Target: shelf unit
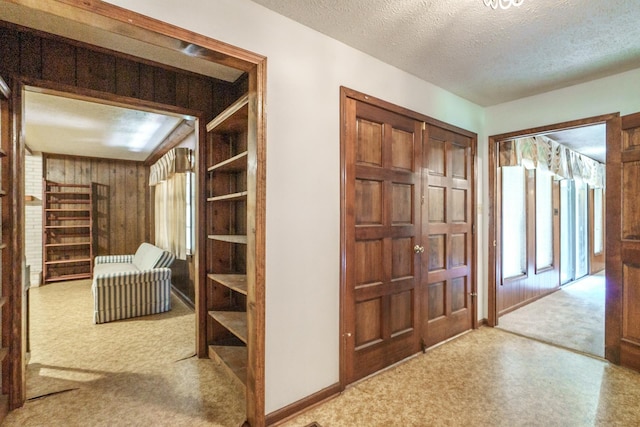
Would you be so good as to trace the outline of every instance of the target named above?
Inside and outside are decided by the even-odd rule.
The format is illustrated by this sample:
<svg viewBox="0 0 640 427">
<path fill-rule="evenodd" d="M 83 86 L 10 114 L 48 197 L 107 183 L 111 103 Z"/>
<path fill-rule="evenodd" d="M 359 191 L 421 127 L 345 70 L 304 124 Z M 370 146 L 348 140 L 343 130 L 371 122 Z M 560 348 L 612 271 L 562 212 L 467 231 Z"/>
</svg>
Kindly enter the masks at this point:
<svg viewBox="0 0 640 427">
<path fill-rule="evenodd" d="M 43 188 L 43 278 L 45 283 L 60 281 L 91 278 L 93 266 L 93 184 L 65 184 L 44 180 Z"/>
<path fill-rule="evenodd" d="M 11 290 L 17 288 L 12 281 L 17 280 L 16 271 L 14 251 L 9 249 L 11 238 L 10 231 L 15 223 L 7 214 L 11 211 L 15 201 L 11 197 L 7 197 L 7 190 L 12 182 L 12 172 L 8 155 L 12 141 L 10 124 L 12 123 L 9 101 L 11 93 L 7 84 L 4 79 L 0 76 L 0 203 L 0 252 L 0 256 L 3 260 L 0 278 L 0 327 L 4 338 L 0 344 L 0 363 L 2 367 L 0 374 L 0 382 L 4 385 L 0 393 L 0 424 L 4 420 L 9 410 L 8 384 L 16 368 L 14 363 L 16 359 L 9 353 L 9 343 L 14 340 L 6 339 L 13 334 L 11 322 L 8 320 L 13 316 L 14 300 L 21 301 L 20 297 L 28 294 L 28 289 L 22 294 L 13 294 Z M 28 347 L 28 337 L 26 343 Z"/>
<path fill-rule="evenodd" d="M 206 170 L 206 233 L 207 237 L 206 254 L 206 298 L 207 320 L 206 332 L 209 357 L 221 363 L 240 384 L 246 385 L 248 356 L 247 297 L 247 262 L 248 258 L 247 219 L 247 202 L 248 198 L 247 171 L 248 96 L 244 95 L 207 124 L 207 140 L 205 152 Z"/>
</svg>

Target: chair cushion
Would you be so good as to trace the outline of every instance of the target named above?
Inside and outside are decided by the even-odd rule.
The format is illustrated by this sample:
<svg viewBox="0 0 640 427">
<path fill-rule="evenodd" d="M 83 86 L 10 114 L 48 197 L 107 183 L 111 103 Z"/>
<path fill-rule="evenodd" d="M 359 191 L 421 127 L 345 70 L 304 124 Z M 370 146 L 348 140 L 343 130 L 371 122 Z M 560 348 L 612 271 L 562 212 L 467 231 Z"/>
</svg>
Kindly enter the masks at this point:
<svg viewBox="0 0 640 427">
<path fill-rule="evenodd" d="M 150 269 L 155 268 L 156 264 L 161 257 L 164 251 L 157 247 L 148 243 L 142 243 L 139 247 L 134 256 L 132 261 L 135 266 L 140 270 L 146 270 Z"/>
<path fill-rule="evenodd" d="M 141 244 L 133 257 L 132 263 L 141 271 L 155 268 L 170 267 L 176 257 L 171 253 L 146 242 Z"/>
</svg>

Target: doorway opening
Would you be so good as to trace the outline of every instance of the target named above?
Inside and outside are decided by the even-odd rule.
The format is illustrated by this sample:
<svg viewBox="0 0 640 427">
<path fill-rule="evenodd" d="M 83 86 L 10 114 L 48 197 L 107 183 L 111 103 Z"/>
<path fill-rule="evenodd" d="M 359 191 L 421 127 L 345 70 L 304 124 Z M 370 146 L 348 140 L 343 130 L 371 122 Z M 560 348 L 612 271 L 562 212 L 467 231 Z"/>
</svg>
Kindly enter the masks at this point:
<svg viewBox="0 0 640 427">
<path fill-rule="evenodd" d="M 109 92 L 117 97 L 139 99 L 143 105 L 159 103 L 202 112 L 198 138 L 204 138 L 204 124 L 225 109 L 237 96 L 236 90 L 248 95 L 246 112 L 251 164 L 251 172 L 256 179 L 255 191 L 250 195 L 255 198 L 255 223 L 249 240 L 255 250 L 247 294 L 252 300 L 248 333 L 248 349 L 244 364 L 253 375 L 244 387 L 246 420 L 255 425 L 264 424 L 264 280 L 265 140 L 264 97 L 266 58 L 194 33 L 106 4 L 96 9 L 94 4 L 71 2 L 53 7 L 25 2 L 13 2 L 3 6 L 0 18 L 5 32 L 29 32 L 26 36 L 9 37 L 0 50 L 11 50 L 6 56 L 19 59 L 0 63 L 2 75 L 10 77 L 10 85 L 15 88 L 22 84 L 52 83 L 55 88 L 81 88 L 86 93 Z M 17 234 L 11 245 L 11 268 L 3 268 L 3 280 L 10 293 L 4 312 L 9 314 L 2 324 L 5 336 L 11 336 L 9 363 L 3 364 L 3 390 L 8 390 L 8 407 L 12 410 L 21 406 L 25 399 L 24 373 L 26 352 L 22 342 L 26 337 L 22 281 L 17 272 L 21 271 L 24 237 Z M 196 318 L 194 322 L 197 354 L 204 359 L 207 355 L 207 331 L 202 327 L 207 321 L 207 305 L 203 298 L 207 276 L 206 264 L 198 261 L 205 258 L 206 227 L 197 227 L 194 274 L 196 290 Z M 24 158 L 21 135 L 17 135 L 8 152 L 12 167 L 7 181 L 21 182 Z M 23 225 L 20 214 L 24 208 L 24 190 L 18 187 L 5 201 L 17 213 L 2 223 L 10 229 L 19 230 Z M 20 90 L 12 90 L 13 104 L 16 108 L 14 130 L 22 130 Z M 196 223 L 205 223 L 202 192 L 196 205 Z M 230 90 L 219 97 L 212 96 L 221 86 Z M 201 174 L 196 181 L 197 188 L 203 188 L 204 179 Z M 203 156 L 197 156 L 197 162 L 204 162 Z M 226 80 L 216 73 L 226 74 Z"/>
<path fill-rule="evenodd" d="M 522 131 L 490 138 L 490 154 L 494 164 L 490 167 L 491 199 L 496 213 L 491 220 L 490 232 L 496 233 L 495 250 L 490 251 L 490 278 L 495 285 L 490 287 L 490 324 L 512 332 L 597 357 L 604 357 L 605 312 L 604 231 L 604 207 L 606 148 L 606 116 L 544 128 Z"/>
</svg>

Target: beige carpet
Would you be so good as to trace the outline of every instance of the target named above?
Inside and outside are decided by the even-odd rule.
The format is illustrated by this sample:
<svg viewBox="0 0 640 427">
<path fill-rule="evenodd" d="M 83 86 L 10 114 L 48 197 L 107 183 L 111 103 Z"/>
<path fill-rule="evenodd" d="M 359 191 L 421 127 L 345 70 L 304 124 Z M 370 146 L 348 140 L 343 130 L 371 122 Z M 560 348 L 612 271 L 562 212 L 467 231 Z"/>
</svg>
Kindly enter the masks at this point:
<svg viewBox="0 0 640 427">
<path fill-rule="evenodd" d="M 499 327 L 505 330 L 546 342 L 604 358 L 605 277 L 603 272 L 596 275 L 586 277 L 562 288 L 552 294 L 505 315 L 499 318 Z"/>
<path fill-rule="evenodd" d="M 507 427 L 520 426 L 640 426 L 640 374 L 609 364 L 604 361 L 517 336 L 497 329 L 485 327 L 469 333 L 355 385 L 349 388 L 341 395 L 283 424 L 282 427 L 303 427 L 315 422 L 324 427 L 354 427 L 503 426 Z"/>
<path fill-rule="evenodd" d="M 73 281 L 30 289 L 31 333 L 31 355 L 27 373 L 27 402 L 24 407 L 9 414 L 2 426 L 148 426 L 239 426 L 244 419 L 244 395 L 213 361 L 193 357 L 195 345 L 195 314 L 176 298 L 172 298 L 171 312 L 97 325 L 92 324 L 93 303 L 89 281 Z"/>
</svg>

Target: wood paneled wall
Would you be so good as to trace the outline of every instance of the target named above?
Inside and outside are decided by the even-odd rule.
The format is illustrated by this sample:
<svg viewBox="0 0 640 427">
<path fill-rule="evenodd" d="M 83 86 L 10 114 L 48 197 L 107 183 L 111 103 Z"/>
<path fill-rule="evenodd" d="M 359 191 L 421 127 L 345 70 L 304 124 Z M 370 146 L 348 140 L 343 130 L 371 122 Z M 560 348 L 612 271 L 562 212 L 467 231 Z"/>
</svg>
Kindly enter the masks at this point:
<svg viewBox="0 0 640 427">
<path fill-rule="evenodd" d="M 76 88 L 93 90 L 119 96 L 154 102 L 166 105 L 204 112 L 204 119 L 208 121 L 220 112 L 237 97 L 237 91 L 244 90 L 246 78 L 240 78 L 235 85 L 231 83 L 138 59 L 122 54 L 58 37 L 25 29 L 0 21 L 0 75 L 15 75 L 27 78 L 47 81 Z"/>
<path fill-rule="evenodd" d="M 536 267 L 536 228 L 535 224 L 536 202 L 535 171 L 525 171 L 525 177 L 526 229 L 527 260 L 526 265 L 526 272 L 521 276 L 505 279 L 501 277 L 501 284 L 498 289 L 497 298 L 498 315 L 503 315 L 530 303 L 555 291 L 560 288 L 560 223 L 559 218 L 560 192 L 558 182 L 554 180 L 552 185 L 553 227 L 553 266 L 539 270 Z M 501 211 L 500 216 L 508 214 Z M 499 203 L 502 203 L 501 194 Z"/>
<path fill-rule="evenodd" d="M 150 197 L 150 189 L 148 184 L 149 168 L 140 162 L 44 154 L 43 159 L 44 163 L 43 167 L 45 179 L 68 184 L 85 184 L 96 183 L 97 187 L 94 202 L 94 236 L 95 240 L 94 255 L 134 254 L 141 242 L 153 242 L 153 214 Z"/>
</svg>

